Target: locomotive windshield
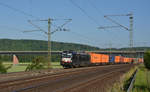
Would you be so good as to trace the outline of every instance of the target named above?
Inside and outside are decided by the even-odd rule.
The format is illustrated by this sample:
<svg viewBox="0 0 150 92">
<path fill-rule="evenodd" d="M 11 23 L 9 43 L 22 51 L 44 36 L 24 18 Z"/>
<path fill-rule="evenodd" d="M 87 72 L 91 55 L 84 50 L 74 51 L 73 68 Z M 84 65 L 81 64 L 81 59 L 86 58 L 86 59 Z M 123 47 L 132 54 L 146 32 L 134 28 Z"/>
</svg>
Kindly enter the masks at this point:
<svg viewBox="0 0 150 92">
<path fill-rule="evenodd" d="M 72 54 L 64 53 L 62 55 L 63 58 L 72 58 Z"/>
</svg>

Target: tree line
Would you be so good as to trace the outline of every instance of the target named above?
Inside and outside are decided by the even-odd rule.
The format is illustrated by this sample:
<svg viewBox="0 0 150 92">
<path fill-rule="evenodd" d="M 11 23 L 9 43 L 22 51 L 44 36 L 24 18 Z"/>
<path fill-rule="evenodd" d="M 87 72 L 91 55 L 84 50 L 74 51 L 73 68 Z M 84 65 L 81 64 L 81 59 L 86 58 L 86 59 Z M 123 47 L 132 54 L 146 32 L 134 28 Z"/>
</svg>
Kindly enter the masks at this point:
<svg viewBox="0 0 150 92">
<path fill-rule="evenodd" d="M 48 48 L 47 41 L 39 40 L 18 40 L 4 39 L 0 39 L 0 51 L 46 51 Z M 69 50 L 73 50 L 77 51 L 81 50 L 85 51 L 86 50 L 99 50 L 99 48 L 97 47 L 86 45 L 80 44 L 70 43 L 58 42 L 52 41 L 51 43 L 51 47 L 53 51 L 60 51 Z"/>
</svg>

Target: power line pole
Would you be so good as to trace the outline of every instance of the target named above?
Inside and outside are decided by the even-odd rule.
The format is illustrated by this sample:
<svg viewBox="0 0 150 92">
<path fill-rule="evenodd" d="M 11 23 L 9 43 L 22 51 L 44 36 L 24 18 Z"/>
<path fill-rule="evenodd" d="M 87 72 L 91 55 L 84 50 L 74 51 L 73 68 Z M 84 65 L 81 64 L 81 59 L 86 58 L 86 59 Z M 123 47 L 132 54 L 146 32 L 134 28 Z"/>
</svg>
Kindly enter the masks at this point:
<svg viewBox="0 0 150 92">
<path fill-rule="evenodd" d="M 130 30 L 129 28 L 130 34 L 130 48 L 133 48 L 133 14 L 131 13 L 129 18 L 130 20 Z"/>
<path fill-rule="evenodd" d="M 38 26 L 34 24 L 29 20 L 28 21 L 31 25 L 38 29 L 38 30 L 39 31 L 44 32 L 48 37 L 48 57 L 47 55 L 48 63 L 48 68 L 52 68 L 51 65 L 51 35 L 58 31 L 70 31 L 67 29 L 63 28 L 66 24 L 72 21 L 72 19 L 62 19 L 67 21 L 66 22 L 60 26 L 57 26 L 59 27 L 55 30 L 51 32 L 51 25 L 52 21 L 51 23 L 52 20 L 56 20 L 58 19 L 53 19 L 49 18 L 45 20 L 34 20 L 37 21 L 47 21 L 48 23 L 48 32 L 46 32 L 46 31 L 42 29 Z M 26 32 L 32 32 L 37 31 L 37 30 L 32 30 L 28 31 L 23 31 Z"/>
<path fill-rule="evenodd" d="M 50 31 L 51 25 L 51 20 L 52 19 L 48 18 L 48 68 L 51 68 L 51 29 Z"/>
<path fill-rule="evenodd" d="M 99 29 L 113 28 L 121 27 L 128 31 L 129 31 L 129 36 L 130 34 L 129 38 L 130 42 L 129 43 L 130 48 L 133 48 L 133 14 L 131 13 L 128 14 L 116 15 L 105 15 L 104 18 L 105 18 L 113 23 L 117 25 L 118 26 L 109 26 L 99 27 Z M 129 16 L 130 22 L 130 27 L 129 28 L 125 26 L 110 18 L 110 16 L 112 17 L 119 16 Z"/>
<path fill-rule="evenodd" d="M 48 57 L 47 55 L 48 62 L 47 60 L 48 64 L 48 68 L 52 68 L 51 65 L 51 33 L 52 35 L 51 30 L 51 23 L 52 19 L 50 18 L 49 18 L 45 20 L 38 20 L 41 21 L 47 21 L 48 23 L 48 32 L 44 32 L 47 34 L 48 38 Z M 33 25 L 42 31 L 45 31 L 43 30 L 39 27 L 35 25 L 32 23 L 32 25 Z"/>
</svg>

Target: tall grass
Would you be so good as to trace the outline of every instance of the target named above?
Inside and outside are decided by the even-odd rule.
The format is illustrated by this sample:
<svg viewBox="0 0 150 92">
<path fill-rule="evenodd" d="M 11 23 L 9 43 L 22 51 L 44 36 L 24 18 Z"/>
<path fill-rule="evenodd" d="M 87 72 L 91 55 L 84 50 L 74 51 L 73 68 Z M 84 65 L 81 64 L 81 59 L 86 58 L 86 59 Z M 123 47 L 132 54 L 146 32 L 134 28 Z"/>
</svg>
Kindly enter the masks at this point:
<svg viewBox="0 0 150 92">
<path fill-rule="evenodd" d="M 133 68 L 129 70 L 131 71 L 129 71 L 122 76 L 120 77 L 119 82 L 115 83 L 112 88 L 110 92 L 126 92 L 127 89 L 129 85 L 130 81 L 130 79 L 133 74 L 137 68 L 138 67 L 133 67 Z"/>
<path fill-rule="evenodd" d="M 144 65 L 140 65 L 137 73 L 136 78 L 134 85 L 133 92 L 150 92 L 150 71 L 145 68 Z"/>
</svg>

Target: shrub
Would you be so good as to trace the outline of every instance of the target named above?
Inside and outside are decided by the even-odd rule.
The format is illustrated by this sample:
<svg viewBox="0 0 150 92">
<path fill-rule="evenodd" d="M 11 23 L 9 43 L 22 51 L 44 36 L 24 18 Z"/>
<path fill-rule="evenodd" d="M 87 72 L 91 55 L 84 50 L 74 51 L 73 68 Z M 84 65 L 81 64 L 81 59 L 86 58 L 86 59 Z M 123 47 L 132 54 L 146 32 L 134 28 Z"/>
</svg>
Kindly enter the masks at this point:
<svg viewBox="0 0 150 92">
<path fill-rule="evenodd" d="M 38 57 L 36 58 L 32 61 L 32 63 L 27 66 L 26 71 L 37 70 L 46 68 L 44 66 L 48 63 L 46 61 L 48 60 L 44 57 Z"/>
<path fill-rule="evenodd" d="M 144 55 L 144 64 L 147 69 L 150 69 L 150 51 L 147 51 Z"/>
<path fill-rule="evenodd" d="M 0 62 L 0 73 L 7 73 L 7 70 L 13 66 L 11 65 L 7 67 L 4 66 L 2 62 Z"/>
</svg>

